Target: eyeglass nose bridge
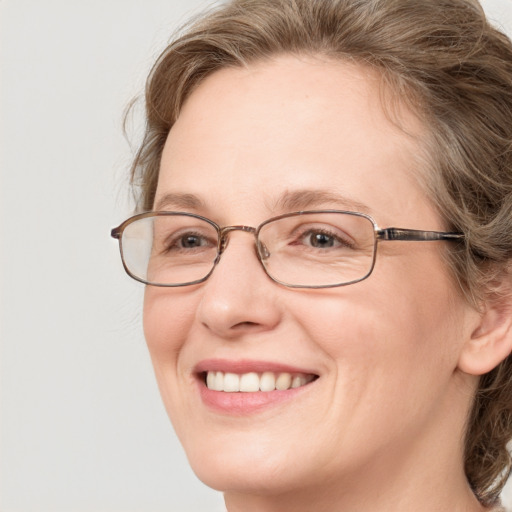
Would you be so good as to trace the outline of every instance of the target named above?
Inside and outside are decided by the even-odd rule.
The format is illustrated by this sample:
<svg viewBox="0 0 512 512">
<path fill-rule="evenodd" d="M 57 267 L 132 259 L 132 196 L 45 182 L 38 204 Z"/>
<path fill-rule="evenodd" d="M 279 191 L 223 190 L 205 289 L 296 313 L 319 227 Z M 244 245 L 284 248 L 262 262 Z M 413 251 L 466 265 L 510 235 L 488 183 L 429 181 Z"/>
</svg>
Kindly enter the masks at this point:
<svg viewBox="0 0 512 512">
<path fill-rule="evenodd" d="M 255 243 L 256 253 L 261 263 L 265 268 L 264 261 L 271 255 L 267 248 L 258 238 L 258 228 L 242 225 L 236 225 L 234 226 L 227 226 L 219 229 L 218 234 L 219 238 L 217 256 L 215 260 L 214 265 L 218 263 L 222 254 L 228 245 L 229 241 L 228 234 L 234 231 L 241 231 L 253 234 L 255 239 Z"/>
<path fill-rule="evenodd" d="M 220 228 L 218 234 L 219 238 L 218 247 L 218 254 L 217 258 L 220 258 L 220 256 L 224 251 L 228 245 L 229 241 L 228 234 L 234 231 L 241 231 L 253 234 L 256 240 L 256 235 L 257 229 L 253 227 L 249 226 L 241 225 L 236 225 L 234 226 L 228 226 Z"/>
</svg>

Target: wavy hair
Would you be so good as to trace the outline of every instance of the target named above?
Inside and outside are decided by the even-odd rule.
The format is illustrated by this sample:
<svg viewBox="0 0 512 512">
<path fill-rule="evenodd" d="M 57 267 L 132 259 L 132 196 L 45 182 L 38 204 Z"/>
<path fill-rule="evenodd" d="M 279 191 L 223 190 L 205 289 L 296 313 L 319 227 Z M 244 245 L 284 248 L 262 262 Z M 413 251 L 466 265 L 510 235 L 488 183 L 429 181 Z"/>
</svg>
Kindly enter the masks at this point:
<svg viewBox="0 0 512 512">
<path fill-rule="evenodd" d="M 428 129 L 427 141 L 422 141 L 426 162 L 425 185 L 448 229 L 465 233 L 465 243 L 446 257 L 463 294 L 475 305 L 487 294 L 492 292 L 496 274 L 507 272 L 512 255 L 512 45 L 509 39 L 487 21 L 477 0 L 294 0 L 233 0 L 210 11 L 185 27 L 158 58 L 148 78 L 145 95 L 146 115 L 146 133 L 132 165 L 132 183 L 138 192 L 140 210 L 151 210 L 154 200 L 162 151 L 168 134 L 179 114 L 184 101 L 205 77 L 224 67 L 242 66 L 280 54 L 309 54 L 353 61 L 377 70 L 397 101 L 406 102 Z M 506 445 L 512 437 L 512 359 L 510 355 L 495 369 L 481 378 L 467 423 L 465 445 L 465 472 L 473 490 L 483 504 L 494 504 L 511 470 L 511 458 Z"/>
</svg>

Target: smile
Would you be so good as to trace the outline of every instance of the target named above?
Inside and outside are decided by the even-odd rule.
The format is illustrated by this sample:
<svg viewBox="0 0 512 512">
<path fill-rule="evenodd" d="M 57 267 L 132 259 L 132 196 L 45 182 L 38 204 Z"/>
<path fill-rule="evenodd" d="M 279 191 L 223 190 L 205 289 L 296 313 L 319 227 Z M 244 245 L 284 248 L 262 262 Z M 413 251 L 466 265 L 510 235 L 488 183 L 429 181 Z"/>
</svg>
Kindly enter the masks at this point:
<svg viewBox="0 0 512 512">
<path fill-rule="evenodd" d="M 242 392 L 247 393 L 281 391 L 298 388 L 306 385 L 315 380 L 316 376 L 311 374 L 266 371 L 262 372 L 251 372 L 239 374 L 235 373 L 219 371 L 206 371 L 204 375 L 206 385 L 209 390 L 230 393 Z"/>
<path fill-rule="evenodd" d="M 243 416 L 262 412 L 273 407 L 283 406 L 291 401 L 295 401 L 301 396 L 307 396 L 320 376 L 313 369 L 268 361 L 243 359 L 242 360 L 208 359 L 200 362 L 194 367 L 193 372 L 198 388 L 199 395 L 204 405 L 216 413 L 232 416 Z"/>
</svg>

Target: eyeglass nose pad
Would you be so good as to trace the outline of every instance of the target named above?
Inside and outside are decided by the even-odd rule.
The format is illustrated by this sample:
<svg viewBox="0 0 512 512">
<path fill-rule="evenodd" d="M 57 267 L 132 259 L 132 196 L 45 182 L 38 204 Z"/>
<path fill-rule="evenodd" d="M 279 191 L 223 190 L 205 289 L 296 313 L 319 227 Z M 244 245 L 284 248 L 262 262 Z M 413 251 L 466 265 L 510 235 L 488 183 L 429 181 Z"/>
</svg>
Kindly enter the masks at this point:
<svg viewBox="0 0 512 512">
<path fill-rule="evenodd" d="M 270 257 L 270 253 L 267 248 L 265 244 L 263 242 L 259 241 L 257 246 L 258 252 L 259 255 L 262 260 L 268 259 Z"/>
<path fill-rule="evenodd" d="M 229 242 L 229 238 L 225 234 L 221 235 L 221 236 L 219 240 L 218 247 L 218 256 L 217 254 L 216 262 L 217 262 L 221 255 L 227 247 Z"/>
</svg>

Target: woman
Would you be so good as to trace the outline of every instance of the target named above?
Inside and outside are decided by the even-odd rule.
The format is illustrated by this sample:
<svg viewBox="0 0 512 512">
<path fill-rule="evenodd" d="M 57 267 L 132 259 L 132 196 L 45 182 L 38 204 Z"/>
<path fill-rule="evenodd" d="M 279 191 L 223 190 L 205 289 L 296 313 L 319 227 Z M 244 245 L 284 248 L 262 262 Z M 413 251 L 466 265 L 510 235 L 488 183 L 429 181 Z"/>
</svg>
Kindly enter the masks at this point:
<svg viewBox="0 0 512 512">
<path fill-rule="evenodd" d="M 162 398 L 194 471 L 204 483 L 224 492 L 228 511 L 466 511 L 499 510 L 499 494 L 512 466 L 505 444 L 512 438 L 512 293 L 509 266 L 512 251 L 512 44 L 487 23 L 479 4 L 470 0 L 234 0 L 195 22 L 162 53 L 146 84 L 147 130 L 133 167 L 133 181 L 140 189 L 140 213 L 112 231 L 120 239 L 124 265 L 131 276 L 147 284 L 144 305 L 145 333 Z"/>
</svg>

